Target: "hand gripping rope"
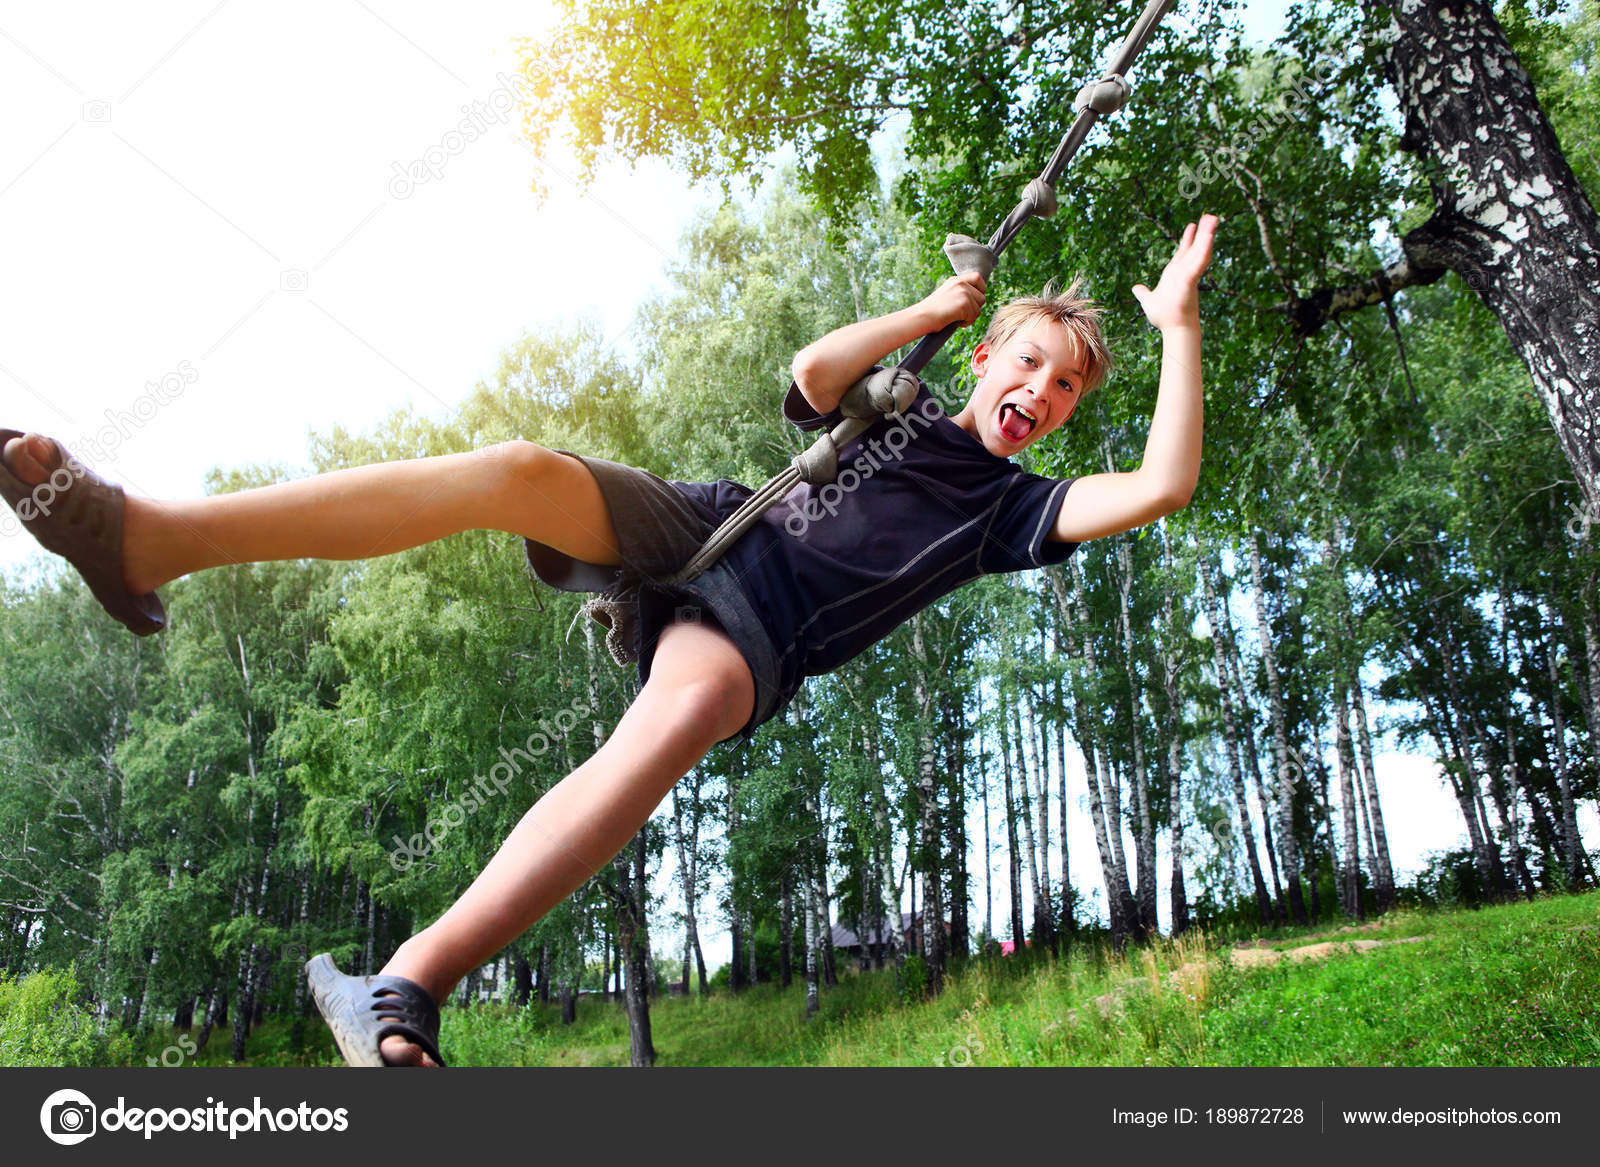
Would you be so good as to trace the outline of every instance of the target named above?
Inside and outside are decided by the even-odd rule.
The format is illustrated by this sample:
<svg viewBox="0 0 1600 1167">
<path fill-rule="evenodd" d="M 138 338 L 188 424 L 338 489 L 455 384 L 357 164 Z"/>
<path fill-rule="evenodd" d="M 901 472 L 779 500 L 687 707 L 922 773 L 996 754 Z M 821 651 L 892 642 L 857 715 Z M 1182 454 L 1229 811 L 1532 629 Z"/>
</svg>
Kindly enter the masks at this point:
<svg viewBox="0 0 1600 1167">
<path fill-rule="evenodd" d="M 883 369 L 855 383 L 839 402 L 843 419 L 730 514 L 670 583 L 686 583 L 705 571 L 771 507 L 801 481 L 814 484 L 834 481 L 840 450 L 882 416 L 902 412 L 917 394 L 917 375 L 958 328 L 954 323 L 923 337 L 896 367 Z M 966 235 L 949 234 L 943 249 L 957 275 L 976 270 L 988 280 L 1001 253 L 1030 218 L 1049 218 L 1058 207 L 1054 185 L 1098 119 L 1119 111 L 1131 93 L 1124 76 L 1176 0 L 1150 0 L 1134 27 L 1111 60 L 1101 79 L 1079 90 L 1075 104 L 1077 115 L 1040 175 L 1028 183 L 1020 200 L 986 244 Z"/>
</svg>

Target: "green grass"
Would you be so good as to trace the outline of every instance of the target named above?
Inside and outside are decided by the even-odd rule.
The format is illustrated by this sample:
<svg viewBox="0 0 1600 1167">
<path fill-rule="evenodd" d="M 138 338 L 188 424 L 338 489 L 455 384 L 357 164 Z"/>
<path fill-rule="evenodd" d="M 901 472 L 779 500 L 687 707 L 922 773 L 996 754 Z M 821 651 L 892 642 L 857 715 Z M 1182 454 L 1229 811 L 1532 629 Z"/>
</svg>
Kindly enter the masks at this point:
<svg viewBox="0 0 1600 1167">
<path fill-rule="evenodd" d="M 329 1030 L 316 1016 L 303 1021 L 297 1049 L 293 1024 L 288 1020 L 270 1019 L 254 1027 L 246 1038 L 244 1064 L 256 1066 L 338 1066 L 343 1064 Z M 127 1064 L 138 1067 L 154 1066 L 170 1068 L 231 1065 L 232 1034 L 231 1025 L 224 1024 L 213 1029 L 203 1050 L 196 1047 L 200 1029 L 184 1030 L 163 1028 L 142 1030 Z"/>
<path fill-rule="evenodd" d="M 1067 959 L 969 961 L 934 1002 L 904 1002 L 894 972 L 844 976 L 839 987 L 824 992 L 819 1018 L 806 1023 L 802 985 L 782 991 L 770 986 L 700 999 L 661 999 L 651 1004 L 653 1037 L 660 1065 L 940 1065 L 1539 1066 L 1600 1064 L 1600 892 L 1475 910 L 1397 913 L 1362 931 L 1312 930 L 1267 939 L 1266 946 L 1283 950 L 1321 941 L 1418 939 L 1315 960 L 1246 968 L 1225 948 L 1196 937 L 1114 958 L 1101 948 L 1075 950 Z M 620 1003 L 584 999 L 575 1025 L 562 1028 L 555 1008 L 446 1010 L 442 1047 L 460 1065 L 626 1065 L 629 1035 Z"/>
<path fill-rule="evenodd" d="M 969 961 L 949 978 L 945 992 L 933 1001 L 910 1001 L 896 971 L 843 975 L 840 986 L 823 991 L 819 1017 L 805 1021 L 803 984 L 782 991 L 771 985 L 706 998 L 658 998 L 650 1008 L 658 1064 L 666 1066 L 1032 1066 L 1560 1066 L 1600 1064 L 1600 892 L 1470 910 L 1401 911 L 1359 930 L 1303 929 L 1225 943 L 1197 935 L 1115 957 L 1101 946 L 1080 946 L 1061 959 L 1042 954 Z M 584 997 L 574 1025 L 563 1027 L 557 1005 L 520 1008 L 492 1005 L 445 1009 L 441 1048 L 457 1066 L 604 1066 L 628 1064 L 628 1026 L 620 1003 Z M 338 1065 L 328 1031 L 313 1018 L 305 1024 L 303 1051 L 293 1052 L 288 1022 L 271 1021 L 252 1033 L 246 1047 L 249 1064 Z M 1319 942 L 1385 941 L 1365 953 L 1342 951 L 1320 960 L 1247 967 L 1259 949 L 1286 951 Z M 204 1051 L 184 1064 L 227 1064 L 230 1033 L 219 1028 Z M 139 1066 L 184 1035 L 145 1033 L 131 1063 Z M 1250 955 L 1235 955 L 1239 943 L 1251 943 Z"/>
</svg>

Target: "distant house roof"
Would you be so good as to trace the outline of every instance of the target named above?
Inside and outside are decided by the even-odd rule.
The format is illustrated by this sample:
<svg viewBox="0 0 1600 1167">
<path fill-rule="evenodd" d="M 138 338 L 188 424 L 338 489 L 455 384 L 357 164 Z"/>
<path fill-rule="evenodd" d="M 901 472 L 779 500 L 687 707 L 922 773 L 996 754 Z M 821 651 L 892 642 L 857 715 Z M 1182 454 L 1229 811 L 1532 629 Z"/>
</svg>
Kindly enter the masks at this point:
<svg viewBox="0 0 1600 1167">
<path fill-rule="evenodd" d="M 866 934 L 865 945 L 855 932 L 841 924 L 834 924 L 831 930 L 833 947 L 843 949 L 869 947 L 874 944 L 888 943 L 891 938 L 882 934 L 881 928 L 874 928 Z M 912 929 L 913 919 L 910 913 L 902 912 L 900 916 L 902 942 L 904 936 Z"/>
<path fill-rule="evenodd" d="M 831 930 L 833 947 L 841 949 L 868 947 L 875 943 L 881 944 L 890 942 L 891 937 L 880 936 L 880 929 L 874 928 L 868 932 L 864 945 L 855 932 L 840 924 L 834 924 Z M 905 943 L 906 938 L 910 936 L 919 919 L 908 912 L 901 912 L 900 917 L 900 942 Z M 947 920 L 944 926 L 947 933 L 951 930 Z"/>
</svg>

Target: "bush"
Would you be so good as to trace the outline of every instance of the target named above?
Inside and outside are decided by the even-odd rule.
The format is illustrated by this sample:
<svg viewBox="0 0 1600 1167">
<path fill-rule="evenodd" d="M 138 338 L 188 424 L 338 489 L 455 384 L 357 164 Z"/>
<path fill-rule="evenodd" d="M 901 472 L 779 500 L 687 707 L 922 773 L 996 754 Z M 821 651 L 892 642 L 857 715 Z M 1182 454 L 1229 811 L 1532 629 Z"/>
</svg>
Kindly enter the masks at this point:
<svg viewBox="0 0 1600 1167">
<path fill-rule="evenodd" d="M 1426 865 L 1416 878 L 1414 892 L 1417 901 L 1424 906 L 1473 906 L 1486 902 L 1486 893 L 1471 849 L 1458 849 L 1430 854 Z"/>
<path fill-rule="evenodd" d="M 39 1067 L 126 1065 L 132 1056 L 132 1040 L 113 1027 L 101 1027 L 81 1000 L 82 991 L 73 969 L 57 972 L 48 968 L 15 981 L 0 975 L 0 1065 Z"/>
</svg>

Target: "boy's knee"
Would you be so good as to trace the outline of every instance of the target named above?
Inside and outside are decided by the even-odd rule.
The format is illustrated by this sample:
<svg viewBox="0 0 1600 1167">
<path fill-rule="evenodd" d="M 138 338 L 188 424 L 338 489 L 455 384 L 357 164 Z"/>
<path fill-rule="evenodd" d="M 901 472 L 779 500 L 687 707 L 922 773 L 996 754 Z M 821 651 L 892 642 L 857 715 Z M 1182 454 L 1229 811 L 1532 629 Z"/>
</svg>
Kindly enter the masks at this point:
<svg viewBox="0 0 1600 1167">
<path fill-rule="evenodd" d="M 677 672 L 671 677 L 652 671 L 652 680 L 660 682 L 661 696 L 670 706 L 672 719 L 679 724 L 706 731 L 713 744 L 737 732 L 749 718 L 753 710 L 755 694 L 754 683 L 748 667 L 738 655 L 723 658 L 719 655 L 705 657 L 688 676 Z"/>
<path fill-rule="evenodd" d="M 528 440 L 512 439 L 487 448 L 484 452 L 500 470 L 506 481 L 526 485 L 547 486 L 570 459 L 555 451 Z"/>
<path fill-rule="evenodd" d="M 741 678 L 731 667 L 709 671 L 681 688 L 678 693 L 683 715 L 694 723 L 711 727 L 720 727 L 730 721 L 736 721 L 740 724 L 747 719 L 753 692 L 747 675 Z"/>
</svg>

